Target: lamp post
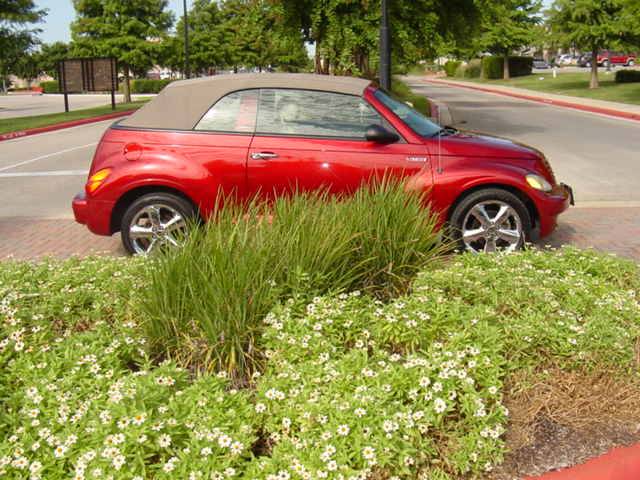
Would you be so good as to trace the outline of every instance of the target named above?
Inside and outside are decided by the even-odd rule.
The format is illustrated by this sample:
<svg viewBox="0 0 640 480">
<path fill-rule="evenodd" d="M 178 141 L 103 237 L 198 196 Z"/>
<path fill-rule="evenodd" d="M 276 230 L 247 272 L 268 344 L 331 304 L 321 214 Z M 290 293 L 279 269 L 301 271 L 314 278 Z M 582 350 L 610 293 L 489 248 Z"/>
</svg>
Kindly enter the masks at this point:
<svg viewBox="0 0 640 480">
<path fill-rule="evenodd" d="M 391 87 L 391 46 L 389 25 L 387 0 L 381 0 L 381 9 L 382 9 L 380 33 L 380 83 L 381 87 L 389 91 Z"/>
<path fill-rule="evenodd" d="M 189 52 L 189 37 L 188 30 L 189 28 L 188 23 L 187 4 L 187 0 L 183 0 L 184 17 L 184 72 L 186 79 L 190 78 Z"/>
</svg>

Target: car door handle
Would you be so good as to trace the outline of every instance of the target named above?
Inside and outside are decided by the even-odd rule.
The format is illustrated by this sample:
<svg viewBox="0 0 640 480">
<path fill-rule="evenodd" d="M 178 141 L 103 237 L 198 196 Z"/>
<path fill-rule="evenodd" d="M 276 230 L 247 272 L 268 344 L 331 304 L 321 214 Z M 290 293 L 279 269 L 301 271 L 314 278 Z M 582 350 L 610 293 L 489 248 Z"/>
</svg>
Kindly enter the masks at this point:
<svg viewBox="0 0 640 480">
<path fill-rule="evenodd" d="M 278 154 L 271 152 L 257 152 L 251 154 L 251 158 L 254 160 L 261 160 L 259 159 L 266 160 L 276 158 L 278 157 Z"/>
</svg>

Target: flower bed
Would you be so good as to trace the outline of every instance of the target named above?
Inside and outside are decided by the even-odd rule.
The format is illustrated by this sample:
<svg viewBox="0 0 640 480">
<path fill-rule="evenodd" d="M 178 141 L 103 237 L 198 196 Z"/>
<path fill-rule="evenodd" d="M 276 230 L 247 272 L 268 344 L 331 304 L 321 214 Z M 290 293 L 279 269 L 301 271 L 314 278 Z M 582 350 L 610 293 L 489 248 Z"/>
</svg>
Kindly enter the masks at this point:
<svg viewBox="0 0 640 480">
<path fill-rule="evenodd" d="M 266 359 L 264 369 L 241 388 L 223 373 L 204 374 L 184 369 L 168 359 L 151 358 L 135 306 L 142 291 L 140 272 L 150 265 L 137 259 L 96 259 L 0 265 L 0 363 L 0 473 L 6 478 L 174 478 L 355 479 L 456 478 L 471 474 L 481 478 L 501 463 L 506 452 L 505 433 L 510 427 L 505 399 L 514 392 L 533 387 L 531 381 L 548 364 L 567 372 L 604 370 L 631 385 L 640 330 L 639 280 L 637 266 L 615 258 L 570 249 L 548 253 L 533 251 L 513 256 L 457 256 L 444 268 L 420 273 L 409 293 L 384 303 L 357 292 L 317 297 L 308 302 L 302 294 L 279 305 L 266 317 L 262 343 Z"/>
</svg>

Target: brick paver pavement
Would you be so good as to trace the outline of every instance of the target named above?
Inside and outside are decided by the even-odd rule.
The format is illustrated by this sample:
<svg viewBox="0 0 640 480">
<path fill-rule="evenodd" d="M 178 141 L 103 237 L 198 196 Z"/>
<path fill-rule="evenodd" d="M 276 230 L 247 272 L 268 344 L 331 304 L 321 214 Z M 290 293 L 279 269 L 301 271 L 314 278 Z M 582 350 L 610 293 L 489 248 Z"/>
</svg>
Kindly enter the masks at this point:
<svg viewBox="0 0 640 480">
<path fill-rule="evenodd" d="M 71 219 L 47 219 L 15 217 L 11 218 L 0 218 L 0 258 L 33 259 L 49 256 L 60 258 L 65 258 L 76 255 L 83 256 L 95 254 L 124 255 L 119 236 L 103 237 L 93 235 L 84 226 L 77 224 Z M 590 247 L 640 261 L 640 207 L 629 207 L 611 208 L 572 208 L 560 217 L 559 227 L 553 235 L 543 240 L 542 245 L 560 246 L 567 244 L 585 248 Z"/>
</svg>

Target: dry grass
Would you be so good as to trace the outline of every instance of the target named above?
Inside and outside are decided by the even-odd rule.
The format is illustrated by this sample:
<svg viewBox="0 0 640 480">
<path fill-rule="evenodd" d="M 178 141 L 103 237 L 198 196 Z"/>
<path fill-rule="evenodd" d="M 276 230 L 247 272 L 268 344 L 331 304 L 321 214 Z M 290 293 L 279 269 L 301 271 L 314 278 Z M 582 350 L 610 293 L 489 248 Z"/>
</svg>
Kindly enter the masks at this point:
<svg viewBox="0 0 640 480">
<path fill-rule="evenodd" d="M 510 423 L 506 438 L 508 451 L 504 465 L 492 475 L 492 479 L 503 479 L 539 474 L 549 470 L 577 464 L 599 455 L 616 446 L 625 445 L 640 440 L 640 378 L 620 374 L 619 372 L 602 370 L 596 372 L 580 371 L 566 371 L 554 366 L 534 372 L 523 372 L 515 375 L 507 382 L 505 403 L 510 411 Z"/>
</svg>

